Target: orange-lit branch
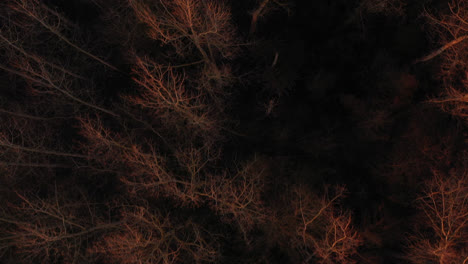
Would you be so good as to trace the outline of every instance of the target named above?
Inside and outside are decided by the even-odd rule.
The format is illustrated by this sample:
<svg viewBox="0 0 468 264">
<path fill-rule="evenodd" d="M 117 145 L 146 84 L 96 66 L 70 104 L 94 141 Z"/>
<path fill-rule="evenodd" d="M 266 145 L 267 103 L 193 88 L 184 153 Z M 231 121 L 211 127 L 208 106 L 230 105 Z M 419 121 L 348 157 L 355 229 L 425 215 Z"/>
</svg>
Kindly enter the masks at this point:
<svg viewBox="0 0 468 264">
<path fill-rule="evenodd" d="M 320 263 L 332 264 L 333 263 L 355 263 L 355 259 L 358 247 L 362 244 L 362 240 L 359 234 L 352 225 L 352 219 L 349 213 L 335 209 L 337 201 L 343 196 L 344 188 L 337 187 L 333 196 L 320 199 L 309 193 L 303 188 L 296 188 L 296 193 L 297 199 L 293 200 L 296 207 L 294 213 L 297 220 L 297 234 L 291 237 L 292 240 L 301 239 L 295 243 L 302 255 L 307 259 L 315 258 Z"/>
<path fill-rule="evenodd" d="M 260 162 L 251 161 L 232 178 L 228 176 L 213 178 L 208 183 L 205 192 L 212 202 L 214 209 L 223 215 L 230 215 L 243 226 L 247 229 L 251 228 L 256 224 L 264 220 L 265 214 L 262 204 L 262 194 L 265 181 Z"/>
<path fill-rule="evenodd" d="M 95 216 L 90 215 L 87 219 L 79 210 L 90 205 L 71 202 L 65 202 L 60 194 L 56 194 L 56 198 L 44 199 L 34 196 L 28 196 L 17 193 L 17 197 L 18 203 L 8 203 L 0 212 L 0 231 L 7 236 L 1 236 L 0 241 L 0 248 L 7 248 L 11 250 L 16 254 L 18 262 L 23 263 L 34 262 L 43 263 L 52 262 L 61 258 L 66 262 L 81 261 L 87 257 L 82 247 L 82 242 L 93 235 L 103 232 L 107 232 L 117 227 L 120 223 L 100 222 L 96 222 L 93 220 Z"/>
<path fill-rule="evenodd" d="M 13 0 L 10 6 L 11 9 L 28 17 L 33 21 L 37 23 L 43 27 L 46 31 L 54 35 L 62 41 L 76 50 L 81 53 L 116 71 L 120 71 L 119 69 L 95 55 L 84 49 L 74 42 L 68 38 L 64 32 L 70 24 L 67 20 L 64 21 L 63 17 L 56 12 L 48 8 L 38 0 Z M 28 24 L 21 25 L 20 26 L 28 27 Z"/>
<path fill-rule="evenodd" d="M 227 58 L 232 56 L 235 49 L 233 46 L 234 40 L 234 31 L 230 21 L 230 12 L 227 6 L 224 5 L 222 1 L 200 1 L 188 0 L 160 1 L 157 5 L 160 12 L 157 12 L 143 1 L 129 0 L 130 5 L 139 20 L 148 26 L 148 36 L 165 44 L 170 44 L 176 48 L 179 55 L 183 56 L 187 55 L 188 49 L 195 48 L 199 53 L 207 64 L 214 64 L 218 53 L 223 57 Z"/>
<path fill-rule="evenodd" d="M 141 91 L 140 95 L 125 98 L 131 103 L 142 107 L 143 108 L 152 111 L 155 117 L 163 118 L 167 122 L 176 122 L 181 118 L 190 124 L 205 131 L 213 130 L 215 126 L 215 122 L 209 116 L 207 106 L 203 104 L 203 98 L 201 94 L 196 94 L 195 91 L 189 91 L 185 86 L 185 76 L 181 74 L 176 73 L 176 71 L 170 67 L 163 67 L 150 61 L 146 61 L 138 57 L 136 59 L 136 66 L 133 71 L 134 73 L 134 81 L 141 87 Z"/>
<path fill-rule="evenodd" d="M 108 234 L 89 251 L 103 256 L 107 263 L 121 263 L 125 264 L 144 263 L 159 263 L 163 264 L 189 262 L 194 263 L 199 263 L 207 261 L 213 261 L 217 254 L 215 248 L 202 236 L 206 235 L 198 226 L 189 220 L 185 223 L 173 223 L 169 217 L 140 206 L 123 207 L 121 211 L 122 217 L 122 224 L 120 228 Z"/>
<path fill-rule="evenodd" d="M 442 109 L 456 116 L 467 117 L 467 107 L 468 75 L 468 5 L 466 0 L 452 0 L 449 4 L 450 13 L 445 14 L 433 15 L 426 11 L 425 14 L 436 35 L 441 47 L 420 59 L 415 62 L 427 61 L 437 56 L 441 56 L 441 61 L 440 70 L 438 76 L 443 82 L 445 91 L 441 97 L 430 101 L 439 104 Z"/>
</svg>

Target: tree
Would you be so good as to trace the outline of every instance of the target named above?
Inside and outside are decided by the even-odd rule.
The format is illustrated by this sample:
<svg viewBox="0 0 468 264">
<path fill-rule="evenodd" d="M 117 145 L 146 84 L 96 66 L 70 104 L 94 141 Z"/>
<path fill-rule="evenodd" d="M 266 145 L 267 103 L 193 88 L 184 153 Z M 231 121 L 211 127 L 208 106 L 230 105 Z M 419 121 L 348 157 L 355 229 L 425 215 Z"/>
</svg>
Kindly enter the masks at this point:
<svg viewBox="0 0 468 264">
<path fill-rule="evenodd" d="M 468 69 L 467 60 L 468 62 L 468 9 L 467 2 L 463 0 L 452 0 L 449 4 L 449 12 L 445 14 L 434 15 L 427 11 L 424 14 L 427 19 L 430 26 L 435 32 L 434 37 L 438 39 L 440 48 L 423 57 L 416 60 L 415 63 L 426 62 L 440 56 L 440 70 L 437 76 L 442 80 L 444 90 L 443 95 L 430 101 L 441 105 L 442 109 L 454 115 L 465 118 L 467 115 L 466 98 L 466 94 L 468 87 L 467 73 Z"/>
<path fill-rule="evenodd" d="M 108 221 L 96 212 L 99 206 L 88 203 L 86 197 L 82 203 L 67 199 L 63 190 L 56 190 L 53 197 L 42 198 L 32 194 L 24 195 L 16 192 L 13 199 L 9 199 L 9 203 L 0 209 L 0 234 L 0 249 L 6 249 L 9 256 L 17 263 L 55 263 L 60 261 L 65 263 L 86 262 L 91 259 L 86 250 L 88 241 L 94 239 L 97 234 L 111 230 L 117 227 L 118 223 Z"/>
<path fill-rule="evenodd" d="M 297 199 L 295 202 L 295 216 L 298 221 L 297 236 L 303 241 L 298 245 L 306 259 L 316 258 L 319 263 L 324 263 L 328 264 L 335 263 L 355 263 L 357 249 L 361 244 L 361 238 L 357 231 L 353 228 L 351 215 L 347 212 L 334 208 L 336 203 L 344 194 L 344 188 L 337 187 L 332 197 L 317 198 L 310 194 L 302 188 L 297 188 Z"/>
<path fill-rule="evenodd" d="M 280 212 L 273 210 L 275 212 L 271 218 L 270 236 L 274 237 L 281 248 L 285 248 L 289 250 L 289 254 L 294 257 L 291 261 L 305 263 L 322 263 L 326 264 L 339 263 L 357 263 L 358 257 L 358 248 L 364 243 L 361 235 L 353 225 L 353 219 L 351 213 L 340 208 L 339 201 L 344 195 L 344 187 L 338 186 L 333 188 L 325 187 L 325 193 L 322 197 L 316 194 L 304 186 L 292 185 L 283 197 L 279 207 Z M 285 207 L 282 203 L 289 205 L 289 207 Z"/>
<path fill-rule="evenodd" d="M 176 49 L 178 55 L 183 56 L 192 55 L 191 49 L 195 49 L 199 53 L 206 64 L 210 64 L 215 63 L 220 56 L 223 58 L 229 58 L 234 55 L 232 47 L 235 42 L 234 28 L 231 23 L 230 18 L 230 9 L 221 1 L 207 1 L 179 0 L 167 2 L 163 1 L 158 1 L 154 4 L 158 12 L 153 11 L 151 6 L 149 6 L 142 1 L 129 0 L 129 4 L 135 13 L 137 18 L 148 26 L 147 32 L 149 37 L 172 46 Z"/>
<path fill-rule="evenodd" d="M 89 251 L 95 254 L 101 255 L 105 263 L 123 263 L 121 264 L 146 263 L 150 264 L 157 263 L 165 264 L 174 263 L 202 263 L 213 262 L 216 258 L 218 253 L 213 244 L 213 239 L 206 233 L 204 229 L 194 223 L 189 219 L 181 223 L 175 222 L 168 214 L 164 215 L 159 212 L 148 209 L 148 205 L 144 206 L 134 206 L 122 207 L 121 211 L 122 223 L 119 228 L 105 235 L 102 240 L 95 244 Z"/>
<path fill-rule="evenodd" d="M 136 96 L 126 98 L 130 103 L 141 107 L 150 112 L 150 115 L 159 118 L 169 126 L 177 127 L 181 123 L 185 122 L 190 126 L 205 132 L 210 131 L 212 135 L 216 134 L 217 126 L 210 108 L 203 102 L 204 98 L 203 91 L 190 90 L 186 87 L 187 83 L 186 77 L 184 73 L 177 73 L 173 67 L 160 65 L 148 60 L 137 57 L 135 64 L 133 80 L 139 85 L 141 92 Z"/>
<path fill-rule="evenodd" d="M 0 262 L 43 263 L 208 263 L 225 261 L 221 256 L 240 247 L 246 256 L 260 254 L 258 238 L 266 238 L 264 231 L 274 231 L 276 240 L 267 249 L 280 245 L 298 261 L 325 263 L 353 263 L 363 239 L 353 225 L 352 214 L 338 205 L 345 188 L 327 189 L 323 196 L 315 194 L 312 188 L 294 185 L 283 195 L 271 185 L 280 186 L 291 173 L 274 172 L 272 161 L 258 157 L 253 148 L 244 154 L 237 150 L 237 137 L 229 147 L 225 142 L 238 133 L 225 127 L 238 121 L 236 97 L 246 95 L 255 100 L 259 99 L 257 92 L 233 91 L 237 68 L 256 64 L 247 58 L 236 59 L 241 53 L 242 39 L 237 33 L 227 2 L 214 0 L 203 1 L 191 0 L 156 1 L 144 0 L 89 1 L 100 6 L 106 20 L 99 16 L 96 27 L 81 27 L 47 1 L 35 0 L 7 0 L 0 3 L 0 42 L 1 74 L 14 80 L 18 94 L 1 96 L 0 121 Z M 276 7 L 290 11 L 284 1 L 264 0 L 252 13 L 251 30 L 253 34 L 260 18 Z M 112 52 L 125 70 L 116 67 L 105 58 L 101 43 L 114 43 Z M 93 47 L 84 41 L 85 36 L 96 37 Z M 121 38 L 103 40 L 120 30 Z M 266 109 L 269 114 L 276 103 L 272 100 Z M 112 88 L 112 99 L 105 96 Z M 276 67 L 278 53 L 271 67 Z M 120 7 L 110 9 L 115 2 Z M 115 74 L 119 83 L 114 86 Z"/>
<path fill-rule="evenodd" d="M 13 24 L 17 27 L 25 30 L 29 30 L 37 25 L 42 29 L 38 32 L 46 32 L 52 34 L 65 44 L 66 44 L 75 50 L 115 71 L 119 71 L 116 67 L 105 61 L 97 56 L 82 48 L 82 46 L 76 43 L 66 35 L 72 30 L 76 33 L 76 26 L 62 15 L 48 7 L 39 0 L 8 0 L 5 5 L 8 7 L 8 11 L 19 17 L 23 16 L 26 19 L 14 21 Z M 8 16 L 2 15 L 5 19 L 9 20 Z"/>
<path fill-rule="evenodd" d="M 64 141 L 61 135 L 60 127 L 64 121 L 68 120 L 68 117 L 62 116 L 58 116 L 56 111 L 45 108 L 43 104 L 30 103 L 25 99 L 26 104 L 24 105 L 12 102 L 2 104 L 2 109 L 0 109 L 0 120 L 2 124 L 0 127 L 0 167 L 2 184 L 6 186 L 16 186 L 26 182 L 21 189 L 26 190 L 31 187 L 30 183 L 51 179 L 57 169 L 74 168 L 77 163 L 81 163 L 88 158 L 87 156 L 77 152 L 68 146 L 65 146 Z"/>
<path fill-rule="evenodd" d="M 117 71 L 115 67 L 104 61 L 70 40 L 67 35 L 75 36 L 80 34 L 75 26 L 58 13 L 52 10 L 37 0 L 10 0 L 5 3 L 6 7 L 5 12 L 0 14 L 1 21 L 7 26 L 0 30 L 0 41 L 1 47 L 4 52 L 2 57 L 7 64 L 0 64 L 0 69 L 22 78 L 28 86 L 30 95 L 40 96 L 58 106 L 65 100 L 74 104 L 79 107 L 84 106 L 100 112 L 108 114 L 114 117 L 119 115 L 98 105 L 91 93 L 92 89 L 83 89 L 82 86 L 91 87 L 93 82 L 76 72 L 79 68 L 72 65 L 81 65 L 82 70 L 87 67 L 87 60 L 73 54 L 77 51 L 81 54 Z M 40 48 L 40 45 L 33 45 L 46 36 L 50 38 L 49 45 L 53 47 L 54 52 Z M 65 60 L 56 60 L 58 54 L 68 59 Z"/>
<path fill-rule="evenodd" d="M 162 156 L 151 141 L 144 141 L 139 144 L 105 129 L 99 121 L 84 119 L 82 123 L 82 134 L 90 141 L 82 146 L 88 156 L 97 162 L 99 168 L 106 168 L 111 167 L 120 172 L 120 179 L 132 195 L 139 196 L 144 194 L 154 197 L 166 197 L 186 206 L 197 207 L 207 204 L 228 222 L 235 222 L 245 235 L 256 225 L 265 219 L 265 209 L 261 197 L 264 190 L 265 176 L 263 172 L 265 164 L 260 160 L 255 159 L 247 163 L 234 172 L 224 169 L 215 174 L 210 166 L 217 156 L 210 152 L 211 148 L 196 148 L 192 146 L 177 150 L 172 156 Z M 173 168 L 168 165 L 174 161 L 178 162 L 179 167 Z"/>
<path fill-rule="evenodd" d="M 435 170 L 433 177 L 425 183 L 421 194 L 416 201 L 417 207 L 421 212 L 420 233 L 410 238 L 411 242 L 408 251 L 408 259 L 416 264 L 423 263 L 438 263 L 442 264 L 461 263 L 468 263 L 468 253 L 466 250 L 468 246 L 468 179 L 465 173 L 458 173 L 453 171 L 449 176 Z"/>
<path fill-rule="evenodd" d="M 135 13 L 137 19 L 141 22 L 147 25 L 147 33 L 149 37 L 173 48 L 178 56 L 185 58 L 196 56 L 203 62 L 204 68 L 202 72 L 203 82 L 201 82 L 203 88 L 210 94 L 216 98 L 225 94 L 222 88 L 231 77 L 228 69 L 223 64 L 223 60 L 234 58 L 238 51 L 237 44 L 237 40 L 234 28 L 231 22 L 231 15 L 228 6 L 222 1 L 201 1 L 187 0 L 165 1 L 156 1 L 151 5 L 147 4 L 143 1 L 129 0 L 130 6 Z M 209 85 L 211 81 L 215 84 Z"/>
<path fill-rule="evenodd" d="M 260 226 L 265 223 L 269 211 L 262 197 L 265 191 L 266 180 L 267 176 L 264 173 L 266 168 L 262 160 L 256 158 L 244 164 L 236 173 L 231 174 L 225 171 L 220 175 L 214 175 L 207 180 L 201 195 L 207 197 L 210 205 L 218 214 L 222 216 L 223 220 L 229 223 L 234 223 L 239 229 L 243 235 L 244 240 L 249 244 L 250 240 L 248 234 L 256 227 Z"/>
</svg>

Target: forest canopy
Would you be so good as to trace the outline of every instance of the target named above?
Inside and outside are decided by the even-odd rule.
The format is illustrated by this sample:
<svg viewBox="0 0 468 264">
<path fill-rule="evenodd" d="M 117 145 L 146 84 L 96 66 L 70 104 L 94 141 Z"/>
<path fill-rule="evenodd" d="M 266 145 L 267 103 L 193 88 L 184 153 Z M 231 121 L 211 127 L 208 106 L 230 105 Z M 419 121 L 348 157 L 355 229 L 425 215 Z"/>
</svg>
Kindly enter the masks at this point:
<svg viewBox="0 0 468 264">
<path fill-rule="evenodd" d="M 468 0 L 351 0 L 321 1 L 265 0 L 0 0 L 0 263 L 149 263 L 299 263 L 346 264 L 359 263 L 468 264 L 468 162 L 467 134 L 468 122 Z"/>
</svg>

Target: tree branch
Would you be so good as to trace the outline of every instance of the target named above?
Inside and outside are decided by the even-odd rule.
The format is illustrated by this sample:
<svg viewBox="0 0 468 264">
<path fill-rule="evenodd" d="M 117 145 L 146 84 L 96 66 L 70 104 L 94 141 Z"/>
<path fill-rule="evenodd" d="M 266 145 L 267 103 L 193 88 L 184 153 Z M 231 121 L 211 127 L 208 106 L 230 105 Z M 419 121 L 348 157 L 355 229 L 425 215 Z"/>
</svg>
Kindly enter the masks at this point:
<svg viewBox="0 0 468 264">
<path fill-rule="evenodd" d="M 468 39 L 468 35 L 465 35 L 455 39 L 429 54 L 421 58 L 414 61 L 413 64 L 418 64 L 416 63 L 424 62 L 430 60 L 439 55 L 446 50 L 459 43 L 465 40 L 466 39 Z"/>
</svg>

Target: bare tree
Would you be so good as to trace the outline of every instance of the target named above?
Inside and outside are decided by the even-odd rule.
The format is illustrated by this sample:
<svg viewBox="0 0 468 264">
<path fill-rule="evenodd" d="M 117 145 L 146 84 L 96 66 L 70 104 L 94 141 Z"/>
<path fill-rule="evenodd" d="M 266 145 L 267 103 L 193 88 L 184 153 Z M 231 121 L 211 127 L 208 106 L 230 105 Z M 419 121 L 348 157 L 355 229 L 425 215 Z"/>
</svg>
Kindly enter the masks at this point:
<svg viewBox="0 0 468 264">
<path fill-rule="evenodd" d="M 434 170 L 434 177 L 425 183 L 423 190 L 421 194 L 416 201 L 417 205 L 421 212 L 420 234 L 410 237 L 411 242 L 408 251 L 408 259 L 417 264 L 430 262 L 431 263 L 449 264 L 454 263 L 468 263 L 468 253 L 466 249 L 468 245 L 468 180 L 465 173 L 459 174 L 454 172 L 450 175 L 445 175 Z"/>
<path fill-rule="evenodd" d="M 107 231 L 117 227 L 118 223 L 113 223 L 97 218 L 92 209 L 92 204 L 76 202 L 66 199 L 62 192 L 55 190 L 55 196 L 45 199 L 35 195 L 25 195 L 17 193 L 14 202 L 12 198 L 6 206 L 1 208 L 0 215 L 1 229 L 0 248 L 10 250 L 19 263 L 48 263 L 60 261 L 71 263 L 86 261 L 89 257 L 86 252 L 87 240 L 98 233 Z"/>
<path fill-rule="evenodd" d="M 239 229 L 243 235 L 246 242 L 250 241 L 248 236 L 250 231 L 262 224 L 267 220 L 268 210 L 261 195 L 265 192 L 266 177 L 265 172 L 265 164 L 262 164 L 262 159 L 254 159 L 243 166 L 233 175 L 226 172 L 220 175 L 216 175 L 207 180 L 203 191 L 200 195 L 208 198 L 208 202 L 211 206 L 226 222 L 235 224 Z"/>
<path fill-rule="evenodd" d="M 195 48 L 199 53 L 207 64 L 215 63 L 219 55 L 225 58 L 230 58 L 235 50 L 232 45 L 235 43 L 234 30 L 230 20 L 230 12 L 228 7 L 221 1 L 206 1 L 202 2 L 193 0 L 159 1 L 155 3 L 158 13 L 153 8 L 142 1 L 129 0 L 130 5 L 140 21 L 148 25 L 148 36 L 165 44 L 169 44 L 176 48 L 179 55 L 183 56 L 192 54 L 187 49 Z"/>
<path fill-rule="evenodd" d="M 218 254 L 213 244 L 213 239 L 207 240 L 207 234 L 203 229 L 188 219 L 185 223 L 174 223 L 170 216 L 148 209 L 148 206 L 128 206 L 121 209 L 122 221 L 122 225 L 114 231 L 104 236 L 103 240 L 97 243 L 89 250 L 95 254 L 101 254 L 106 263 L 119 263 L 128 264 L 147 263 L 151 264 L 156 263 L 166 264 L 173 263 L 200 263 L 213 262 Z"/>
<path fill-rule="evenodd" d="M 204 98 L 203 92 L 197 92 L 186 87 L 186 78 L 184 73 L 178 73 L 172 67 L 159 65 L 151 61 L 136 57 L 133 80 L 141 87 L 141 94 L 131 97 L 125 97 L 129 102 L 145 109 L 150 112 L 152 116 L 162 119 L 166 124 L 187 122 L 191 126 L 206 131 L 216 134 L 217 126 L 209 107 L 203 102 Z"/>
<path fill-rule="evenodd" d="M 449 14 L 440 14 L 437 16 L 432 14 L 426 10 L 424 14 L 427 18 L 431 26 L 436 29 L 436 35 L 440 40 L 442 46 L 438 49 L 423 57 L 415 61 L 416 63 L 420 62 L 424 62 L 432 59 L 448 50 L 448 53 L 459 53 L 456 55 L 466 55 L 466 44 L 463 43 L 467 38 L 468 25 L 467 20 L 468 19 L 467 4 L 465 0 L 452 0 L 449 4 Z M 463 57 L 454 57 L 448 56 L 447 59 L 451 59 L 451 63 L 458 64 L 464 61 L 457 61 Z M 446 70 L 450 71 L 450 67 Z"/>
<path fill-rule="evenodd" d="M 356 263 L 356 259 L 357 249 L 362 243 L 360 236 L 352 225 L 352 219 L 350 213 L 336 209 L 336 203 L 344 195 L 344 188 L 338 186 L 331 197 L 327 195 L 323 198 L 319 198 L 315 197 L 303 189 L 297 188 L 297 198 L 295 201 L 295 215 L 298 221 L 297 230 L 297 236 L 303 241 L 300 243 L 296 242 L 305 259 L 317 259 L 319 263 Z"/>
<path fill-rule="evenodd" d="M 173 157 L 160 155 L 152 142 L 148 141 L 141 144 L 123 139 L 120 135 L 115 135 L 103 128 L 102 124 L 83 119 L 82 124 L 83 128 L 82 132 L 90 141 L 83 147 L 88 148 L 90 157 L 95 157 L 101 167 L 105 167 L 114 162 L 119 162 L 110 166 L 119 171 L 121 180 L 132 194 L 138 196 L 145 194 L 152 196 L 170 198 L 184 206 L 197 207 L 203 204 L 209 204 L 211 208 L 225 220 L 238 226 L 247 240 L 247 234 L 255 226 L 265 220 L 266 215 L 262 197 L 265 181 L 264 169 L 261 161 L 255 160 L 248 163 L 233 174 L 227 170 L 223 170 L 218 174 L 213 175 L 207 172 L 211 163 L 217 159 L 217 153 L 211 153 L 211 148 L 198 148 L 191 146 L 177 150 Z M 178 169 L 172 168 L 168 165 L 172 157 L 181 165 Z"/>
<path fill-rule="evenodd" d="M 40 192 L 10 190 L 7 195 L 0 192 L 0 201 L 7 200 L 0 208 L 0 254 L 10 254 L 24 263 L 88 263 L 94 261 L 113 263 L 203 263 L 217 261 L 220 254 L 217 233 L 203 228 L 198 215 L 207 211 L 223 228 L 226 224 L 234 228 L 234 235 L 244 237 L 231 242 L 252 245 L 254 230 L 267 228 L 271 221 L 289 246 L 302 260 L 323 263 L 353 263 L 361 238 L 353 226 L 352 214 L 339 208 L 337 201 L 344 195 L 343 187 L 320 197 L 305 188 L 293 188 L 290 200 L 284 199 L 284 216 L 267 196 L 270 174 L 268 161 L 255 158 L 236 168 L 238 160 L 223 162 L 222 144 L 226 106 L 224 99 L 230 94 L 227 88 L 235 78 L 231 61 L 239 52 L 239 40 L 231 20 L 231 13 L 224 1 L 176 0 L 172 1 L 124 0 L 134 16 L 127 13 L 123 20 L 131 24 L 136 20 L 147 30 L 145 39 L 162 44 L 158 55 L 134 47 L 132 32 L 127 32 L 128 43 L 121 43 L 132 71 L 132 80 L 137 87 L 132 94 L 123 95 L 122 105 L 108 109 L 99 103 L 94 78 L 84 74 L 100 64 L 114 70 L 118 69 L 88 48 L 80 39 L 80 28 L 40 0 L 6 0 L 1 6 L 6 8 L 0 12 L 0 23 L 7 25 L 0 30 L 1 69 L 12 76 L 18 77 L 28 90 L 28 96 L 42 104 L 14 108 L 10 106 L 0 108 L 0 171 L 12 176 L 39 171 L 43 178 L 33 177 L 44 183 Z M 87 196 L 65 193 L 68 187 L 72 193 L 79 180 L 87 180 L 101 173 L 121 181 L 113 182 L 121 191 L 117 207 L 107 200 L 101 203 L 80 200 Z M 284 1 L 264 0 L 252 14 L 251 34 L 255 31 L 258 19 L 274 8 L 288 9 Z M 62 145 L 56 134 L 61 132 L 55 125 L 68 126 L 74 134 Z M 49 180 L 60 174 L 57 167 L 64 167 L 67 178 L 52 191 Z M 184 219 L 176 214 L 181 212 L 194 215 L 193 219 Z M 78 121 L 74 127 L 67 122 L 48 122 L 52 120 Z M 36 188 L 10 184 L 5 189 L 11 186 L 29 190 Z M 88 109 L 86 114 L 78 116 L 78 110 Z M 275 102 L 266 111 L 271 112 Z"/>
<path fill-rule="evenodd" d="M 143 192 L 158 196 L 167 196 L 176 199 L 184 200 L 185 196 L 183 190 L 191 184 L 181 179 L 166 166 L 166 160 L 158 151 L 151 141 L 136 141 L 131 137 L 123 137 L 119 134 L 106 129 L 99 120 L 94 120 L 88 118 L 81 119 L 82 135 L 86 137 L 88 141 L 81 146 L 88 154 L 89 159 L 96 162 L 96 168 L 103 170 L 107 170 L 118 174 L 122 182 L 127 186 L 130 193 L 137 195 Z"/>
<path fill-rule="evenodd" d="M 415 63 L 426 62 L 440 56 L 440 70 L 438 76 L 443 82 L 445 92 L 439 97 L 430 101 L 441 105 L 442 109 L 454 115 L 465 118 L 467 115 L 467 105 L 466 107 L 467 98 L 466 94 L 468 87 L 467 63 L 468 59 L 468 6 L 466 0 L 453 0 L 449 2 L 449 12 L 435 15 L 430 13 L 429 11 L 425 11 L 425 16 L 434 33 L 435 37 L 438 41 L 441 47 L 423 57 L 416 60 Z"/>
<path fill-rule="evenodd" d="M 78 152 L 70 147 L 63 144 L 63 140 L 60 136 L 60 126 L 62 122 L 69 119 L 61 116 L 54 116 L 55 113 L 44 110 L 44 116 L 34 113 L 34 110 L 38 110 L 43 109 L 40 105 L 32 104 L 26 106 L 20 105 L 13 107 L 11 103 L 2 105 L 8 110 L 0 109 L 0 121 L 2 125 L 0 127 L 0 168 L 2 172 L 1 178 L 3 183 L 7 186 L 14 186 L 22 183 L 25 179 L 27 183 L 32 179 L 42 179 L 46 181 L 52 177 L 57 168 L 74 168 L 77 163 L 87 160 L 87 156 Z M 25 183 L 21 190 L 29 189 L 29 184 Z"/>
<path fill-rule="evenodd" d="M 39 60 L 37 56 L 34 60 L 28 60 L 28 58 L 17 58 L 16 62 L 12 64 L 12 68 L 5 65 L 0 65 L 0 69 L 19 76 L 23 78 L 26 82 L 30 84 L 32 94 L 38 95 L 42 95 L 46 94 L 58 97 L 63 97 L 71 101 L 76 104 L 88 107 L 93 109 L 110 115 L 116 117 L 119 115 L 95 104 L 89 98 L 89 101 L 85 100 L 74 94 L 73 89 L 74 80 L 68 77 L 64 71 L 58 72 L 48 67 L 45 58 Z"/>
<path fill-rule="evenodd" d="M 287 249 L 294 262 L 303 263 L 324 263 L 328 264 L 337 263 L 357 263 L 360 259 L 358 252 L 359 247 L 363 244 L 364 240 L 361 234 L 353 224 L 353 218 L 350 212 L 342 209 L 339 204 L 340 199 L 344 196 L 344 187 L 338 186 L 332 188 L 326 187 L 324 196 L 318 195 L 304 186 L 300 185 L 293 185 L 289 187 L 278 204 L 272 205 L 272 212 L 268 222 L 265 226 L 269 236 L 284 249 Z"/>
<path fill-rule="evenodd" d="M 21 28 L 26 28 L 31 27 L 31 21 L 41 26 L 43 30 L 57 37 L 61 41 L 71 47 L 75 50 L 116 71 L 120 71 L 114 66 L 95 55 L 84 49 L 78 44 L 68 37 L 67 34 L 72 29 L 76 30 L 77 26 L 72 23 L 57 12 L 49 8 L 40 1 L 38 0 L 8 0 L 7 4 L 10 10 L 22 15 L 30 20 L 19 20 L 14 23 Z"/>
<path fill-rule="evenodd" d="M 117 118 L 117 114 L 101 106 L 96 102 L 96 98 L 92 88 L 93 83 L 90 79 L 83 76 L 82 71 L 94 64 L 87 59 L 90 58 L 115 70 L 116 68 L 94 55 L 85 50 L 85 44 L 79 40 L 80 28 L 55 11 L 46 6 L 42 1 L 34 0 L 9 0 L 1 4 L 4 8 L 0 14 L 0 20 L 4 26 L 0 30 L 0 47 L 3 61 L 0 65 L 0 69 L 10 74 L 15 75 L 23 79 L 29 95 L 41 98 L 37 100 L 47 100 L 49 108 L 69 109 L 70 101 L 75 107 L 72 112 L 84 106 Z M 42 47 L 47 41 L 47 48 Z"/>
<path fill-rule="evenodd" d="M 152 5 L 147 4 L 143 1 L 129 0 L 130 6 L 134 12 L 138 20 L 146 25 L 149 37 L 173 48 L 178 56 L 185 58 L 196 56 L 200 58 L 203 63 L 204 67 L 201 73 L 202 81 L 198 84 L 203 84 L 202 88 L 216 99 L 225 95 L 224 86 L 232 79 L 230 70 L 223 64 L 223 60 L 231 59 L 239 52 L 237 40 L 234 28 L 231 22 L 231 15 L 228 6 L 222 1 L 201 1 L 187 0 L 165 1 L 156 1 Z M 187 65 L 194 65 L 192 62 Z"/>
</svg>

